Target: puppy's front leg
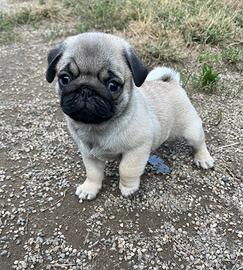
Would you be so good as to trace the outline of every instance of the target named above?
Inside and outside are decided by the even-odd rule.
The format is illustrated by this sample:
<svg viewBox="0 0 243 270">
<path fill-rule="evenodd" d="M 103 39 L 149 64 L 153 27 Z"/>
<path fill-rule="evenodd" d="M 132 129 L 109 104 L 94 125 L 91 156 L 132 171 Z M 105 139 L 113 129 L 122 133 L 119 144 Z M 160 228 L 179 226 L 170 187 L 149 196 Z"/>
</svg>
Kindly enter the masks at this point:
<svg viewBox="0 0 243 270">
<path fill-rule="evenodd" d="M 101 188 L 102 187 L 102 183 L 104 176 L 104 172 L 105 162 L 104 162 L 100 160 L 88 157 L 83 157 L 83 160 L 86 170 L 87 177 L 84 183 L 78 186 L 76 190 L 76 195 L 81 199 L 86 199 L 90 200 L 94 199 Z"/>
<path fill-rule="evenodd" d="M 119 170 L 120 178 L 119 187 L 123 196 L 128 196 L 132 194 L 138 190 L 139 189 L 140 181 L 140 177 L 143 173 L 151 150 L 151 148 L 147 146 L 143 146 L 130 151 L 123 154 L 121 162 L 119 166 Z"/>
</svg>

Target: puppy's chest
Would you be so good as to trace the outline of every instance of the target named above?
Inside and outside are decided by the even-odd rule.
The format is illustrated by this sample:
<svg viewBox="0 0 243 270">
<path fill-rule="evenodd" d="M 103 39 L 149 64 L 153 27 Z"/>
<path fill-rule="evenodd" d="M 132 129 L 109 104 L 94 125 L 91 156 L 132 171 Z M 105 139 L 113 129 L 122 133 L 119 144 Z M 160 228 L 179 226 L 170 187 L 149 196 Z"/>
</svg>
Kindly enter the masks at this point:
<svg viewBox="0 0 243 270">
<path fill-rule="evenodd" d="M 118 158 L 121 154 L 123 150 L 124 147 L 121 145 L 120 141 L 109 136 L 102 135 L 89 134 L 88 136 L 83 134 L 79 134 L 78 138 L 79 137 L 81 145 L 81 149 L 80 149 L 82 153 L 83 154 L 105 160 Z"/>
<path fill-rule="evenodd" d="M 90 156 L 92 156 L 97 158 L 106 160 L 109 159 L 114 159 L 118 157 L 121 152 L 121 149 L 117 149 L 116 147 L 112 147 L 112 145 L 104 143 L 94 142 L 96 143 L 90 142 L 86 144 L 85 143 L 86 153 Z"/>
</svg>

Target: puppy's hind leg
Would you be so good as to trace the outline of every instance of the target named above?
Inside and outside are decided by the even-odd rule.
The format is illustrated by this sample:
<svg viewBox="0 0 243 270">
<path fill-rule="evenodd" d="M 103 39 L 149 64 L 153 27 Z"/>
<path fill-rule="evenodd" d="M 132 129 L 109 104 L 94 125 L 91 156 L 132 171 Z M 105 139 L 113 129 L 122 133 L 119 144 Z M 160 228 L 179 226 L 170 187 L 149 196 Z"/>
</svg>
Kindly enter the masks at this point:
<svg viewBox="0 0 243 270">
<path fill-rule="evenodd" d="M 205 141 L 205 137 L 201 121 L 199 117 L 197 118 L 199 119 L 191 119 L 190 123 L 187 127 L 184 132 L 184 137 L 193 148 L 194 150 L 194 161 L 196 165 L 201 167 L 204 169 L 208 169 L 213 167 L 214 165 L 214 161 L 209 152 L 206 145 Z"/>
</svg>

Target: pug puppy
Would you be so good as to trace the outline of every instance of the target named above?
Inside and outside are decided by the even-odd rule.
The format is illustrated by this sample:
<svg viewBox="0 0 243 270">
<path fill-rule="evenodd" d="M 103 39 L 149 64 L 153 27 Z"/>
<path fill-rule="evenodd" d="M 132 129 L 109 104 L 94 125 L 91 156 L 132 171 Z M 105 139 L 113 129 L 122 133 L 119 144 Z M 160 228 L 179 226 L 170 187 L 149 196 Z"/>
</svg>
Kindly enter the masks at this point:
<svg viewBox="0 0 243 270">
<path fill-rule="evenodd" d="M 123 196 L 129 196 L 139 189 L 140 177 L 143 173 L 151 151 L 155 149 L 169 138 L 184 137 L 195 150 L 194 158 L 196 165 L 206 169 L 213 167 L 214 162 L 207 149 L 201 120 L 180 84 L 180 78 L 178 73 L 170 68 L 160 67 L 156 68 L 149 73 L 129 43 L 123 39 L 110 34 L 89 32 L 71 36 L 49 51 L 48 58 L 48 67 L 46 73 L 46 79 L 50 84 L 57 75 L 56 89 L 60 99 L 60 105 L 64 113 L 68 128 L 81 153 L 86 170 L 87 177 L 85 181 L 77 187 L 76 194 L 80 199 L 94 199 L 101 188 L 104 175 L 105 160 L 120 158 L 119 172 L 120 178 L 119 187 Z"/>
</svg>

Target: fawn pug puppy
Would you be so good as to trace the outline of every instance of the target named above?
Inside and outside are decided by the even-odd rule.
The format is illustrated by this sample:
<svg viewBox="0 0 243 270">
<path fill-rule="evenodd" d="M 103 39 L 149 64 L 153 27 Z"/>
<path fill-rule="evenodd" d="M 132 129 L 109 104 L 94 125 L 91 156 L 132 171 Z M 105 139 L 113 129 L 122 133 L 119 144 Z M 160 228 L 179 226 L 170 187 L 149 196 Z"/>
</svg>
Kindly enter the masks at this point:
<svg viewBox="0 0 243 270">
<path fill-rule="evenodd" d="M 85 181 L 77 187 L 76 194 L 80 199 L 94 199 L 101 188 L 104 175 L 105 160 L 120 158 L 119 172 L 120 178 L 119 187 L 123 196 L 132 194 L 139 189 L 140 180 L 151 151 L 158 147 L 169 138 L 184 137 L 195 150 L 195 163 L 205 169 L 212 168 L 213 160 L 208 151 L 205 142 L 205 138 L 201 120 L 186 94 L 180 85 L 179 74 L 170 68 L 158 67 L 149 73 L 129 43 L 123 39 L 113 35 L 102 33 L 83 33 L 68 38 L 51 50 L 48 55 L 48 65 L 46 76 L 47 82 L 52 82 L 57 75 L 56 89 L 60 98 L 60 102 L 69 130 L 81 153 L 86 170 L 87 176 Z"/>
</svg>

